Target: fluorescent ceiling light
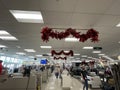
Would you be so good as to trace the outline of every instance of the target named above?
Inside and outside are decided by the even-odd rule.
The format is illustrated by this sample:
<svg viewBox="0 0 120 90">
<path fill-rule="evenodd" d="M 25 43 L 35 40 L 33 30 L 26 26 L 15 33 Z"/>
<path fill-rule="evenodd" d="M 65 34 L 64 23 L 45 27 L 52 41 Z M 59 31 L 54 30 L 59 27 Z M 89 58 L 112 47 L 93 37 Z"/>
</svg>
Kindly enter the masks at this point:
<svg viewBox="0 0 120 90">
<path fill-rule="evenodd" d="M 15 10 L 10 10 L 11 14 L 16 18 L 18 22 L 22 22 L 35 23 L 44 23 L 42 15 L 40 11 L 29 11 Z"/>
<path fill-rule="evenodd" d="M 53 59 L 53 57 L 49 57 L 52 59 Z"/>
<path fill-rule="evenodd" d="M 116 27 L 120 27 L 120 23 L 119 22 L 116 26 Z"/>
<path fill-rule="evenodd" d="M 80 57 L 87 57 L 87 55 L 83 55 Z"/>
<path fill-rule="evenodd" d="M 73 58 L 75 57 L 71 57 L 69 58 Z"/>
<path fill-rule="evenodd" d="M 51 55 L 51 53 L 47 53 L 47 55 Z"/>
<path fill-rule="evenodd" d="M 38 57 L 42 57 L 42 55 L 35 55 Z"/>
<path fill-rule="evenodd" d="M 29 58 L 34 58 L 34 56 L 29 56 Z"/>
<path fill-rule="evenodd" d="M 14 41 L 18 40 L 16 37 L 12 36 L 0 36 L 0 39 L 5 40 L 14 40 L 12 41 L 16 40 Z"/>
<path fill-rule="evenodd" d="M 93 49 L 93 47 L 83 47 L 83 49 Z"/>
<path fill-rule="evenodd" d="M 25 53 L 23 52 L 16 52 L 16 54 L 21 55 L 25 55 Z"/>
<path fill-rule="evenodd" d="M 33 49 L 23 49 L 27 52 L 37 52 Z"/>
<path fill-rule="evenodd" d="M 93 53 L 101 53 L 101 51 L 93 51 Z"/>
<path fill-rule="evenodd" d="M 0 45 L 0 48 L 5 48 L 7 46 L 3 45 Z"/>
<path fill-rule="evenodd" d="M 16 46 L 18 48 L 22 48 L 20 46 Z"/>
<path fill-rule="evenodd" d="M 68 42 L 78 42 L 79 40 L 80 39 L 72 38 L 65 38 L 65 41 Z"/>
<path fill-rule="evenodd" d="M 2 55 L 5 53 L 0 53 Z"/>
<path fill-rule="evenodd" d="M 0 30 L 0 35 L 10 35 L 8 32 L 4 30 Z"/>
<path fill-rule="evenodd" d="M 39 46 L 42 48 L 52 48 L 52 46 Z"/>
<path fill-rule="evenodd" d="M 91 58 L 93 57 L 89 57 L 87 58 Z"/>
<path fill-rule="evenodd" d="M 70 51 L 63 51 L 67 53 Z"/>
<path fill-rule="evenodd" d="M 81 55 L 77 53 L 76 53 L 73 55 Z"/>
<path fill-rule="evenodd" d="M 106 55 L 104 54 L 97 54 L 101 56 Z"/>
</svg>

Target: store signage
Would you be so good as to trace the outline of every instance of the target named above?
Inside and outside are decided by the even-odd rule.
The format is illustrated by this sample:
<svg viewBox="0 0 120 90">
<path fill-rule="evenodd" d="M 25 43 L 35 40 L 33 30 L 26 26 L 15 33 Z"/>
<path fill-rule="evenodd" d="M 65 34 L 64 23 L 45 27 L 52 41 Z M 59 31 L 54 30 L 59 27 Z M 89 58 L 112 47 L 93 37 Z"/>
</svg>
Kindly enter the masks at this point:
<svg viewBox="0 0 120 90">
<path fill-rule="evenodd" d="M 94 50 L 102 50 L 102 47 L 93 47 Z"/>
</svg>

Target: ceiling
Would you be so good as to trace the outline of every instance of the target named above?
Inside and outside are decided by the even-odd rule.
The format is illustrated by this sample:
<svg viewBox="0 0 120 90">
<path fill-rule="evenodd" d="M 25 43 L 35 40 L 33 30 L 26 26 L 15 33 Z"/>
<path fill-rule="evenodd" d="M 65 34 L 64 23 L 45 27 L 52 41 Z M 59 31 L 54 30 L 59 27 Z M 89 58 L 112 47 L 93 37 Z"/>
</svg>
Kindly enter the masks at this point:
<svg viewBox="0 0 120 90">
<path fill-rule="evenodd" d="M 83 50 L 82 48 L 85 46 L 94 46 L 103 47 L 102 52 L 111 57 L 120 55 L 120 43 L 118 43 L 120 40 L 120 28 L 116 27 L 116 26 L 120 21 L 120 0 L 0 0 L 0 28 L 1 30 L 5 30 L 7 31 L 18 39 L 18 41 L 8 41 L 0 40 L 0 44 L 8 46 L 7 50 L 1 50 L 2 53 L 3 51 L 6 55 L 17 56 L 15 52 L 24 52 L 27 54 L 24 56 L 18 56 L 24 58 L 22 57 L 34 56 L 34 57 L 39 54 L 44 54 L 49 53 L 53 50 L 59 50 L 57 51 L 64 50 L 72 50 L 75 52 L 73 53 L 78 53 L 94 57 L 98 57 L 98 55 L 91 52 L 94 50 Z M 53 28 L 76 28 L 80 29 L 93 28 L 99 32 L 99 39 L 100 41 L 98 43 L 94 43 L 89 40 L 83 43 L 81 42 L 65 42 L 64 40 L 60 40 L 50 39 L 47 43 L 42 41 L 40 32 L 42 27 L 43 27 L 46 26 Z M 16 20 L 9 11 L 10 10 L 16 10 L 41 11 L 41 12 L 43 16 L 44 24 L 40 23 L 21 23 Z M 34 49 L 37 51 L 34 53 L 28 53 L 23 50 L 27 48 Z M 52 49 L 41 49 L 40 46 L 43 45 L 51 45 Z M 17 48 L 16 46 L 20 46 L 22 48 Z M 80 31 L 84 33 L 86 31 Z M 82 57 L 80 56 L 74 56 L 77 57 Z"/>
</svg>

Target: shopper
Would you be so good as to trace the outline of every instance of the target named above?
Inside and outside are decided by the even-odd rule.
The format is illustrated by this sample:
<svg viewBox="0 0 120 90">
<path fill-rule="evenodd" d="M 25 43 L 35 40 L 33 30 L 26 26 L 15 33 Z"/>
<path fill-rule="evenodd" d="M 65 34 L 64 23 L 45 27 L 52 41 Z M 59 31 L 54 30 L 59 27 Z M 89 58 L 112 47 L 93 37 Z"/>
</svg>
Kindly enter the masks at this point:
<svg viewBox="0 0 120 90">
<path fill-rule="evenodd" d="M 55 74 L 56 78 L 58 78 L 60 74 L 60 66 L 56 66 L 55 69 Z"/>
<path fill-rule="evenodd" d="M 88 74 L 86 70 L 85 66 L 82 66 L 82 68 L 81 75 L 84 81 L 84 83 L 83 90 L 85 90 L 86 87 L 86 90 L 88 90 L 88 81 L 87 74 Z"/>
<path fill-rule="evenodd" d="M 2 73 L 2 68 L 3 70 L 2 63 L 4 61 L 0 60 L 0 76 Z"/>
</svg>

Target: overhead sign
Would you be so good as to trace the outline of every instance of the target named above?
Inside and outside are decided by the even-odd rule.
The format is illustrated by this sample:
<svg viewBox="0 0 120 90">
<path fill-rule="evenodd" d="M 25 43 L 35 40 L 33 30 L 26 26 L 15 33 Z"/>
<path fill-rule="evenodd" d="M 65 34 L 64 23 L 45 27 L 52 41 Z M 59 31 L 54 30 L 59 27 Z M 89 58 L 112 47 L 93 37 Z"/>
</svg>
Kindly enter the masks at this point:
<svg viewBox="0 0 120 90">
<path fill-rule="evenodd" d="M 102 47 L 93 47 L 94 50 L 102 50 Z"/>
</svg>

